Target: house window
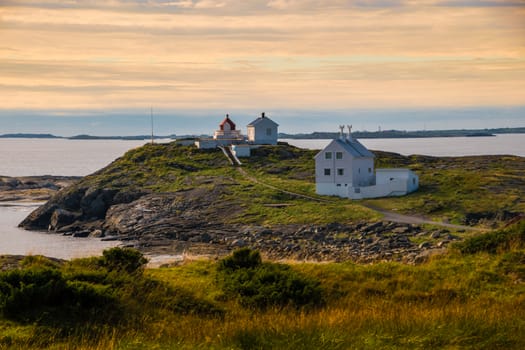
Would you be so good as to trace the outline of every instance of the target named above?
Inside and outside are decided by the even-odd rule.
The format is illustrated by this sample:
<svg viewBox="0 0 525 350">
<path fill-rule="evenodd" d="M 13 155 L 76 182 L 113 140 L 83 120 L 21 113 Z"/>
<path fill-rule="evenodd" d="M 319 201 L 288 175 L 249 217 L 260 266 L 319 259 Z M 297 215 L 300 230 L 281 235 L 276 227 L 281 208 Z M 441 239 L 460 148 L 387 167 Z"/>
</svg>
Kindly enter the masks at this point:
<svg viewBox="0 0 525 350">
<path fill-rule="evenodd" d="M 325 159 L 332 159 L 332 152 L 325 152 Z"/>
<path fill-rule="evenodd" d="M 266 130 L 266 134 L 267 136 L 271 136 L 272 134 L 272 129 L 271 128 L 267 128 Z"/>
<path fill-rule="evenodd" d="M 327 168 L 325 168 L 324 171 L 324 175 L 326 176 L 330 176 L 331 174 L 331 169 Z"/>
<path fill-rule="evenodd" d="M 368 173 L 371 173 L 372 171 L 372 169 L 370 168 L 368 168 Z"/>
<path fill-rule="evenodd" d="M 338 184 L 335 186 L 340 187 L 341 187 L 341 184 Z"/>
<path fill-rule="evenodd" d="M 342 159 L 343 157 L 343 153 L 341 152 L 336 152 L 336 159 Z"/>
<path fill-rule="evenodd" d="M 360 168 L 358 168 L 358 172 L 360 175 L 361 171 L 360 173 Z"/>
<path fill-rule="evenodd" d="M 416 179 L 415 178 L 412 179 L 413 181 L 414 186 L 416 183 Z"/>
<path fill-rule="evenodd" d="M 344 169 L 342 168 L 338 168 L 337 171 L 337 175 L 339 176 L 343 176 L 344 174 Z"/>
</svg>

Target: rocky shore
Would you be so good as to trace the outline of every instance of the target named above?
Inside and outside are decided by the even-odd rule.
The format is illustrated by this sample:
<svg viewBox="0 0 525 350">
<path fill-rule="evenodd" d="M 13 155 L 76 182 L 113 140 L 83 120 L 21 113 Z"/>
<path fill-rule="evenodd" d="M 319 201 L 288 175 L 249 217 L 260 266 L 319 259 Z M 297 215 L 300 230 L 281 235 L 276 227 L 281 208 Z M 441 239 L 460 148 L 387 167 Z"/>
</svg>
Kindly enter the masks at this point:
<svg viewBox="0 0 525 350">
<path fill-rule="evenodd" d="M 16 201 L 31 202 L 45 201 L 50 199 L 56 192 L 63 188 L 67 187 L 76 182 L 81 178 L 79 177 L 51 176 L 38 176 L 16 177 L 0 176 L 0 202 L 14 202 Z"/>
<path fill-rule="evenodd" d="M 283 225 L 267 226 L 232 224 L 226 223 L 219 214 L 235 210 L 235 203 L 223 202 L 220 208 L 213 204 L 225 190 L 222 186 L 215 186 L 211 192 L 197 189 L 172 193 L 121 193 L 117 191 L 81 189 L 58 194 L 23 221 L 21 226 L 31 229 L 46 229 L 50 232 L 78 237 L 97 236 L 104 240 L 121 240 L 124 246 L 135 248 L 150 255 L 175 255 L 184 254 L 214 257 L 224 256 L 236 248 L 248 247 L 258 250 L 270 260 L 322 261 L 353 261 L 365 263 L 377 261 L 401 261 L 409 263 L 420 263 L 430 254 L 441 250 L 458 237 L 445 230 L 425 231 L 421 226 L 380 221 L 349 224 L 332 223 L 325 225 Z"/>
</svg>

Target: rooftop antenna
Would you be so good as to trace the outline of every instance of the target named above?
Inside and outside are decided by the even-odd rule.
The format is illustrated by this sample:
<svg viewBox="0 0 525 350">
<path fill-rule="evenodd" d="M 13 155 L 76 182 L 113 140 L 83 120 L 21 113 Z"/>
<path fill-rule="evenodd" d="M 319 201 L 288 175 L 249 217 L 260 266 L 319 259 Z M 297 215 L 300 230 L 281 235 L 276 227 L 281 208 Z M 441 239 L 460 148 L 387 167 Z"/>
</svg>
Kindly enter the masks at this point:
<svg viewBox="0 0 525 350">
<path fill-rule="evenodd" d="M 151 130 L 151 144 L 154 144 L 154 133 L 153 129 L 154 130 L 153 118 L 152 105 L 150 108 Z"/>
<path fill-rule="evenodd" d="M 352 125 L 347 125 L 348 131 L 348 138 L 351 142 L 352 138 L 351 133 L 352 129 Z"/>
<path fill-rule="evenodd" d="M 344 125 L 339 125 L 340 131 L 340 139 L 343 140 L 344 140 Z"/>
</svg>

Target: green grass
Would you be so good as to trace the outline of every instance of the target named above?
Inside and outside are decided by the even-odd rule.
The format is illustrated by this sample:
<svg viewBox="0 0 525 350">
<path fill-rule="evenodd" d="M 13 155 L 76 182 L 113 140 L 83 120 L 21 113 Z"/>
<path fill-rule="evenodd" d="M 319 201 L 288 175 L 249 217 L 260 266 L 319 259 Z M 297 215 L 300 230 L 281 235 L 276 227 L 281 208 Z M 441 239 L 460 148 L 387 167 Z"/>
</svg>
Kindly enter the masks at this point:
<svg viewBox="0 0 525 350">
<path fill-rule="evenodd" d="M 404 157 L 382 152 L 377 152 L 376 167 L 408 167 L 416 172 L 420 178 L 420 187 L 418 191 L 404 197 L 367 200 L 366 202 L 388 209 L 411 214 L 421 214 L 439 220 L 444 220 L 459 224 L 480 225 L 491 225 L 498 221 L 498 216 L 507 211 L 518 213 L 525 212 L 525 203 L 523 190 L 525 186 L 525 180 L 522 175 L 525 170 L 525 158 L 513 156 L 478 156 L 446 158 L 419 156 Z M 469 222 L 469 214 L 478 214 L 487 220 Z"/>
<path fill-rule="evenodd" d="M 525 251 L 521 245 L 500 243 L 495 253 L 485 251 L 462 253 L 460 249 L 452 249 L 448 254 L 434 257 L 427 262 L 416 266 L 397 263 L 381 263 L 362 265 L 353 263 L 291 264 L 278 269 L 265 267 L 262 275 L 254 273 L 255 283 L 283 283 L 271 276 L 301 276 L 309 281 L 318 281 L 324 302 L 313 308 L 277 305 L 273 307 L 255 308 L 245 304 L 223 281 L 231 274 L 232 280 L 248 284 L 250 273 L 237 280 L 235 269 L 230 272 L 222 266 L 231 266 L 227 259 L 219 263 L 207 260 L 190 262 L 176 267 L 152 269 L 137 273 L 121 268 L 116 276 L 107 266 L 121 266 L 101 262 L 100 258 L 80 259 L 64 264 L 49 263 L 42 259 L 36 259 L 20 268 L 25 269 L 37 266 L 54 269 L 68 280 L 105 286 L 115 299 L 115 305 L 126 312 L 121 319 L 108 319 L 104 313 L 86 313 L 71 320 L 61 319 L 65 323 L 46 321 L 46 317 L 35 317 L 29 322 L 4 314 L 0 319 L 0 348 L 27 349 L 35 348 L 50 349 L 264 349 L 411 349 L 432 348 L 521 349 L 525 347 Z M 511 238 L 523 233 L 523 221 L 504 230 Z M 270 264 L 257 262 L 254 266 L 246 266 L 249 270 Z M 489 232 L 479 237 L 491 237 Z M 55 312 L 47 307 L 44 312 Z"/>
<path fill-rule="evenodd" d="M 230 207 L 234 208 L 232 216 L 228 217 L 228 223 L 248 223 L 261 225 L 348 222 L 379 219 L 379 215 L 363 206 L 368 203 L 388 209 L 410 214 L 423 215 L 440 220 L 473 225 L 490 225 L 508 220 L 504 216 L 505 212 L 525 212 L 523 190 L 525 183 L 522 175 L 525 170 L 525 158 L 504 156 L 441 158 L 418 156 L 406 157 L 390 153 L 376 152 L 376 167 L 407 167 L 419 173 L 421 186 L 418 191 L 404 197 L 386 198 L 362 201 L 351 201 L 334 197 L 319 196 L 315 193 L 314 172 L 314 156 L 316 151 L 304 150 L 287 145 L 265 146 L 252 150 L 252 157 L 243 159 L 243 169 L 251 176 L 268 185 L 328 201 L 320 203 L 289 195 L 245 179 L 235 168 L 230 165 L 220 150 L 203 150 L 171 143 L 167 144 L 150 144 L 131 150 L 111 164 L 69 189 L 72 193 L 75 189 L 84 187 L 113 189 L 124 193 L 149 192 L 171 192 L 199 188 L 209 190 L 218 189 L 222 192 L 220 200 L 230 203 Z M 286 204 L 280 207 L 270 206 L 276 204 Z M 477 220 L 476 215 L 487 220 Z"/>
</svg>

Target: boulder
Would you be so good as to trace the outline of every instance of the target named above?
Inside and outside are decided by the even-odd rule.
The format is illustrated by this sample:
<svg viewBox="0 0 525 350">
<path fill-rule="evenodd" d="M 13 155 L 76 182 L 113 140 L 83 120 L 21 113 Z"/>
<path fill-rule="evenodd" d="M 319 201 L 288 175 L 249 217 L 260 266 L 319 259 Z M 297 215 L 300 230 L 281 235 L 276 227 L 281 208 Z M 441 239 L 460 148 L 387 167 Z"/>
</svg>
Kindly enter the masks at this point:
<svg viewBox="0 0 525 350">
<path fill-rule="evenodd" d="M 51 231 L 57 231 L 59 228 L 70 225 L 76 221 L 81 215 L 81 214 L 73 212 L 63 209 L 55 209 L 51 217 L 49 227 L 48 229 Z"/>
</svg>

